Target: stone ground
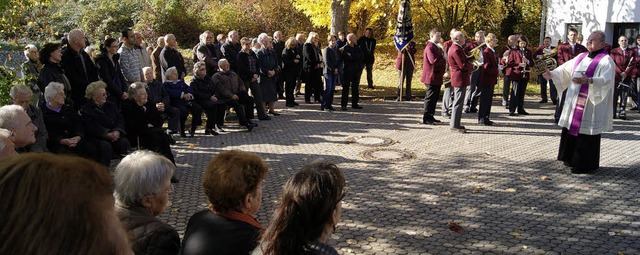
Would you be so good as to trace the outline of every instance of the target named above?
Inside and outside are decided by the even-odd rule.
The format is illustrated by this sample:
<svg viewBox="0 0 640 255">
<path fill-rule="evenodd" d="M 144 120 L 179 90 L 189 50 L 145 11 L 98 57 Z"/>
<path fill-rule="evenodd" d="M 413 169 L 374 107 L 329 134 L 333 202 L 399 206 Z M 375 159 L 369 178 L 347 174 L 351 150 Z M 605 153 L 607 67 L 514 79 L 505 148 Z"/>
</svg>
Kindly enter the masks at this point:
<svg viewBox="0 0 640 255">
<path fill-rule="evenodd" d="M 464 114 L 462 122 L 470 131 L 464 135 L 450 131 L 446 122 L 436 126 L 420 125 L 422 102 L 364 101 L 362 110 L 322 112 L 316 104 L 284 109 L 282 100 L 277 104 L 282 114 L 269 121 L 262 121 L 251 133 L 241 129 L 233 121 L 226 124 L 227 134 L 216 136 L 204 136 L 201 129 L 193 139 L 181 139 L 176 146 L 179 182 L 172 196 L 172 203 L 160 217 L 183 234 L 190 215 L 205 208 L 207 201 L 203 193 L 201 176 L 209 160 L 220 151 L 235 149 L 258 153 L 271 167 L 264 184 L 263 203 L 257 217 L 264 225 L 268 225 L 270 215 L 277 204 L 282 185 L 301 165 L 319 159 L 335 162 L 342 170 L 347 180 L 348 194 L 344 200 L 342 220 L 329 243 L 345 254 L 640 254 L 640 158 L 640 113 L 630 113 L 628 121 L 614 120 L 614 132 L 602 135 L 601 169 L 590 175 L 573 175 L 556 160 L 560 129 L 552 123 L 553 104 L 537 104 L 537 98 L 527 98 L 526 107 L 531 115 L 510 117 L 495 97 L 493 107 L 495 126 L 488 127 L 476 125 L 476 115 Z M 464 232 L 455 232 L 449 228 L 457 223 Z"/>
</svg>

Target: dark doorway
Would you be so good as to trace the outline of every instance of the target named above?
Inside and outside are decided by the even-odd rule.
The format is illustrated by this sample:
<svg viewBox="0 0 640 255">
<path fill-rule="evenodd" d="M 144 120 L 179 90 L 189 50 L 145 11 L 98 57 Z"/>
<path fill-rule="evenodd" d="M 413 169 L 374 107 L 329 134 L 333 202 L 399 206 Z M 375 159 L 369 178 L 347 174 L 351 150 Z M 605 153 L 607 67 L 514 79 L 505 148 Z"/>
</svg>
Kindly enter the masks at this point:
<svg viewBox="0 0 640 255">
<path fill-rule="evenodd" d="M 640 23 L 615 23 L 614 26 L 612 42 L 612 47 L 615 48 L 619 47 L 618 39 L 622 34 L 628 37 L 629 47 L 637 47 L 635 38 L 639 34 L 640 30 Z"/>
</svg>

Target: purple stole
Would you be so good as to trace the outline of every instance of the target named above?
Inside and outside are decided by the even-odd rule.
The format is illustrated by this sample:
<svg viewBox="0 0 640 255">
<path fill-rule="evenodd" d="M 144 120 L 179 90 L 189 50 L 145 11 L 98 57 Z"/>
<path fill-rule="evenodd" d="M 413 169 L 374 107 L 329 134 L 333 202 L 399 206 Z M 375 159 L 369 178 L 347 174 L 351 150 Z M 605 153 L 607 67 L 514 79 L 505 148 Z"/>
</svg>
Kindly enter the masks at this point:
<svg viewBox="0 0 640 255">
<path fill-rule="evenodd" d="M 578 136 L 582 118 L 583 116 L 585 107 L 589 92 L 589 85 L 590 84 L 586 83 L 581 85 L 578 97 L 574 111 L 568 134 L 574 136 Z M 605 50 L 597 55 L 589 65 L 584 75 L 589 78 L 593 77 L 596 68 L 601 59 L 606 55 Z M 577 67 L 580 63 L 588 54 L 588 53 L 581 55 L 577 57 L 573 70 L 575 71 Z"/>
</svg>

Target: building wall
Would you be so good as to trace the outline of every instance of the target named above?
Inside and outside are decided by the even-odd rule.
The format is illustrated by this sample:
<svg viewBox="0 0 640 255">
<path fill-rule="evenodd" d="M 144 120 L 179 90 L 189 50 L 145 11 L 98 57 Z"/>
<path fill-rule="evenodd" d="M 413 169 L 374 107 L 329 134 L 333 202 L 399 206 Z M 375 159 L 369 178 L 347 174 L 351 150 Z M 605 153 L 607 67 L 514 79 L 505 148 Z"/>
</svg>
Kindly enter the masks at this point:
<svg viewBox="0 0 640 255">
<path fill-rule="evenodd" d="M 613 41 L 613 23 L 636 23 L 640 22 L 640 1 L 634 0 L 548 0 L 548 9 L 546 27 L 546 36 L 550 36 L 555 43 L 560 39 L 566 42 L 566 24 L 573 23 L 577 23 L 582 25 L 581 33 L 586 37 L 594 30 L 603 30 L 607 37 L 607 42 L 611 44 Z"/>
</svg>

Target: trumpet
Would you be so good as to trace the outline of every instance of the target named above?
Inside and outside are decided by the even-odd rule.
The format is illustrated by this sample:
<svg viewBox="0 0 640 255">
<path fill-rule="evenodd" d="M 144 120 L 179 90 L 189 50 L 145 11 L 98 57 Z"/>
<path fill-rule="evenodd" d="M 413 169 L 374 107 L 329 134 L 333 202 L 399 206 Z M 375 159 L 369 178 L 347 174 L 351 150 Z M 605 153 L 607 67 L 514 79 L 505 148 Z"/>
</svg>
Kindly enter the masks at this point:
<svg viewBox="0 0 640 255">
<path fill-rule="evenodd" d="M 534 77 L 542 73 L 546 70 L 552 70 L 556 68 L 557 66 L 557 62 L 555 58 L 556 54 L 557 56 L 558 47 L 557 47 L 548 52 L 549 53 L 544 53 L 541 59 L 535 59 L 533 65 L 531 69 L 532 76 Z"/>
<path fill-rule="evenodd" d="M 472 72 L 473 72 L 477 71 L 482 64 L 483 64 L 482 53 L 480 49 L 485 45 L 486 45 L 486 43 L 483 43 L 468 51 L 467 59 L 474 59 L 473 65 L 474 65 Z"/>
</svg>

